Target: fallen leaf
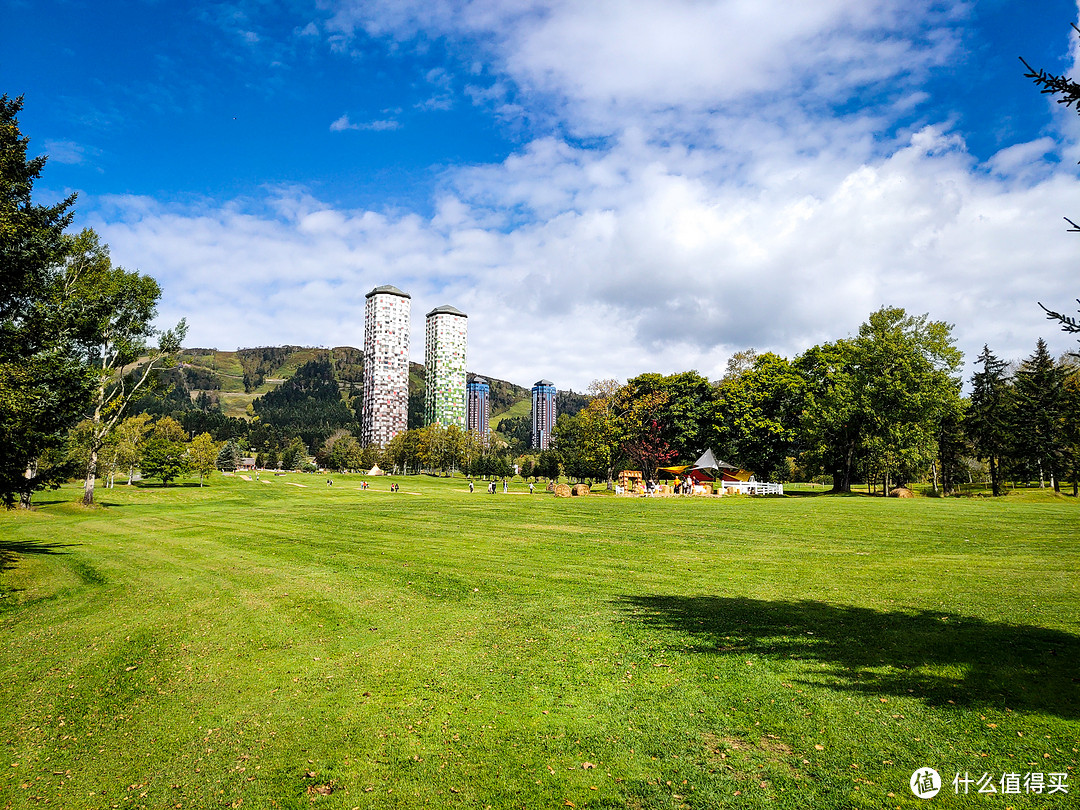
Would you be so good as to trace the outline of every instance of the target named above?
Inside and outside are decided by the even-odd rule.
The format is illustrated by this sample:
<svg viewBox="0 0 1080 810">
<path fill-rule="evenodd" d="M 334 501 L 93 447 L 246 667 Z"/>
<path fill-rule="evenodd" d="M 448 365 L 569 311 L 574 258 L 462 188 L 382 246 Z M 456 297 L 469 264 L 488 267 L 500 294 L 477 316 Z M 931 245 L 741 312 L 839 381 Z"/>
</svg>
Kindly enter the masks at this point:
<svg viewBox="0 0 1080 810">
<path fill-rule="evenodd" d="M 585 761 L 587 762 L 583 762 L 582 767 L 584 769 L 595 769 L 596 765 L 590 762 Z"/>
</svg>

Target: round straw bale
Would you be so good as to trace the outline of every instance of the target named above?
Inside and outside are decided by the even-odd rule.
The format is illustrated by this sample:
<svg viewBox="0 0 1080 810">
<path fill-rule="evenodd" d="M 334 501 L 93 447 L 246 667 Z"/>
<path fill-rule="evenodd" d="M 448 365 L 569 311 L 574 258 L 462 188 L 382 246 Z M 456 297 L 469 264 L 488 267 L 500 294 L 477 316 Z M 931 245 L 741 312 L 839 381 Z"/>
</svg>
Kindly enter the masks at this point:
<svg viewBox="0 0 1080 810">
<path fill-rule="evenodd" d="M 590 494 L 590 489 L 588 485 L 579 483 L 573 486 L 572 491 L 572 496 L 586 496 Z"/>
<path fill-rule="evenodd" d="M 898 487 L 889 492 L 889 496 L 899 498 L 911 498 L 915 497 L 913 492 L 909 489 L 905 487 Z"/>
<path fill-rule="evenodd" d="M 571 497 L 571 489 L 568 485 L 564 484 L 559 484 L 554 488 L 555 496 L 558 497 Z"/>
</svg>

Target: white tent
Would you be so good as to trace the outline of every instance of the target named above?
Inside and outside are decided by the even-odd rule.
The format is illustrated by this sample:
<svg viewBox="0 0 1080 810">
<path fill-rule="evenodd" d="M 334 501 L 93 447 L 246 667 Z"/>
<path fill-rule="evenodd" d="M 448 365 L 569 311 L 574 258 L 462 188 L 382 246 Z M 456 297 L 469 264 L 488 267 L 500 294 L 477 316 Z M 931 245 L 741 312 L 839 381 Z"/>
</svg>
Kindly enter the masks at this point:
<svg viewBox="0 0 1080 810">
<path fill-rule="evenodd" d="M 381 475 L 385 474 L 376 464 L 368 471 L 367 475 L 372 476 Z"/>
</svg>

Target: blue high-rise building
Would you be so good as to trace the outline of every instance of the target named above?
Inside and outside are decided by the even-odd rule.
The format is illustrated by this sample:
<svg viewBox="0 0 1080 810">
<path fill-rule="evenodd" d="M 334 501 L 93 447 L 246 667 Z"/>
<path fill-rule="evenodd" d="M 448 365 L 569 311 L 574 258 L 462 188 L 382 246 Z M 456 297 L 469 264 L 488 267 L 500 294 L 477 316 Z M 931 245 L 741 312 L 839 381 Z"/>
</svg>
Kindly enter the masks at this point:
<svg viewBox="0 0 1080 810">
<path fill-rule="evenodd" d="M 540 380 L 532 387 L 532 448 L 539 450 L 546 450 L 549 446 L 551 432 L 554 426 L 556 417 L 556 389 L 553 383 L 547 380 Z"/>
<path fill-rule="evenodd" d="M 490 414 L 490 387 L 486 379 L 477 377 L 468 383 L 466 396 L 467 404 L 467 430 L 476 431 L 483 440 L 488 437 Z"/>
</svg>

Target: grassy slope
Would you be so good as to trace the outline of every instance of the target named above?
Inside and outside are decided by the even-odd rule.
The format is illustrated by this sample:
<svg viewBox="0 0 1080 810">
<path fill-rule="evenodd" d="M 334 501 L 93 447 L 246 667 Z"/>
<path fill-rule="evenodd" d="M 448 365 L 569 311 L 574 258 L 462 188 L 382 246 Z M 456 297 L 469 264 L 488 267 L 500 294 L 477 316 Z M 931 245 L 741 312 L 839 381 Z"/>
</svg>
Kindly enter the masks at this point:
<svg viewBox="0 0 1080 810">
<path fill-rule="evenodd" d="M 508 408 L 493 415 L 489 418 L 489 429 L 497 436 L 506 440 L 497 431 L 498 424 L 504 419 L 518 416 L 531 417 L 531 409 L 532 407 L 531 398 L 526 398 L 515 403 Z"/>
<path fill-rule="evenodd" d="M 216 477 L 211 487 L 103 491 L 108 508 L 87 512 L 67 502 L 68 489 L 33 514 L 0 514 L 4 569 L 0 577 L 0 723 L 7 761 L 0 782 L 0 806 L 29 807 L 41 796 L 67 807 L 216 806 L 295 807 L 481 807 L 917 807 L 906 782 L 917 766 L 941 771 L 1067 771 L 1076 793 L 1080 619 L 1077 615 L 1080 511 L 1068 501 L 832 498 L 662 500 L 469 495 L 460 481 L 402 478 L 402 493 L 390 495 L 385 478 L 363 492 L 355 479 L 296 475 L 256 483 Z M 1010 796 L 1010 807 L 1062 807 L 1061 796 Z M 934 800 L 935 807 L 976 806 L 951 796 L 951 786 Z"/>
</svg>

